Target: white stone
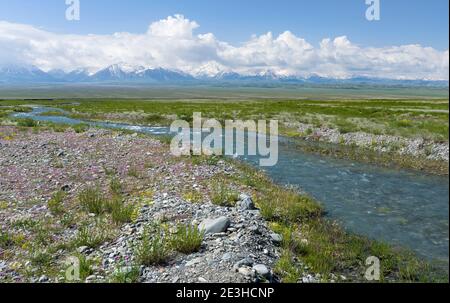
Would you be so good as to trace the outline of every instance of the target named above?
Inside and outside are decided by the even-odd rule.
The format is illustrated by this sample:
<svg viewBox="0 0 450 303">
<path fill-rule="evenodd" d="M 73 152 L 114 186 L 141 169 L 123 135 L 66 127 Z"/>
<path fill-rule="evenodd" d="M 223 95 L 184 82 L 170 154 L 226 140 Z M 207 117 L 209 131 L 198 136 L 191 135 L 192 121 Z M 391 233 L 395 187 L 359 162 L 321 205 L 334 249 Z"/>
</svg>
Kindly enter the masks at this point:
<svg viewBox="0 0 450 303">
<path fill-rule="evenodd" d="M 230 226 L 231 222 L 228 218 L 223 216 L 215 219 L 207 219 L 201 222 L 199 226 L 199 230 L 204 231 L 206 235 L 207 234 L 211 234 L 220 233 L 226 231 L 229 226 Z"/>
<path fill-rule="evenodd" d="M 258 265 L 253 266 L 253 270 L 254 270 L 261 276 L 266 277 L 270 276 L 270 270 L 265 265 L 261 264 L 256 264 Z"/>
</svg>

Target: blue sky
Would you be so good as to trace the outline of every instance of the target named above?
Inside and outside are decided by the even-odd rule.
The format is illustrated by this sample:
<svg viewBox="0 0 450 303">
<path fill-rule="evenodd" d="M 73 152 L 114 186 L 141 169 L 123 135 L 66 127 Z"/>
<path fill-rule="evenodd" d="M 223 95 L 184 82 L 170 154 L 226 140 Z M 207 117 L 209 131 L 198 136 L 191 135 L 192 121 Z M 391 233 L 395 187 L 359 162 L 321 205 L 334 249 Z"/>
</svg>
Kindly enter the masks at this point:
<svg viewBox="0 0 450 303">
<path fill-rule="evenodd" d="M 127 71 L 145 68 L 162 68 L 179 70 L 197 76 L 216 76 L 225 72 L 234 72 L 249 75 L 275 74 L 281 76 L 293 76 L 306 77 L 316 75 L 335 78 L 346 78 L 358 76 L 403 79 L 418 79 L 449 80 L 448 24 L 449 0 L 381 0 L 381 20 L 369 22 L 366 18 L 366 0 L 281 0 L 274 1 L 254 0 L 229 0 L 225 1 L 205 0 L 130 0 L 126 1 L 110 0 L 81 0 L 81 21 L 71 22 L 66 20 L 66 0 L 0 0 L 0 65 L 18 64 L 38 67 L 45 71 L 56 69 L 67 71 L 83 69 L 93 73 L 110 66 L 118 64 Z"/>
<path fill-rule="evenodd" d="M 275 1 L 255 0 L 229 0 L 225 1 L 199 0 L 130 0 L 126 1 L 108 0 L 81 0 L 81 21 L 68 23 L 65 19 L 65 0 L 0 0 L 0 20 L 28 24 L 56 33 L 99 34 L 108 34 L 121 31 L 136 33 L 142 33 L 146 31 L 150 23 L 178 13 L 197 22 L 200 26 L 196 33 L 213 32 L 218 39 L 237 44 L 248 40 L 253 33 L 259 35 L 271 31 L 276 35 L 288 30 L 316 46 L 325 37 L 332 38 L 345 35 L 356 45 L 380 47 L 384 46 L 413 44 L 419 44 L 441 50 L 448 50 L 448 20 L 449 0 L 381 0 L 381 20 L 377 22 L 368 22 L 365 18 L 365 0 L 279 0 Z"/>
</svg>

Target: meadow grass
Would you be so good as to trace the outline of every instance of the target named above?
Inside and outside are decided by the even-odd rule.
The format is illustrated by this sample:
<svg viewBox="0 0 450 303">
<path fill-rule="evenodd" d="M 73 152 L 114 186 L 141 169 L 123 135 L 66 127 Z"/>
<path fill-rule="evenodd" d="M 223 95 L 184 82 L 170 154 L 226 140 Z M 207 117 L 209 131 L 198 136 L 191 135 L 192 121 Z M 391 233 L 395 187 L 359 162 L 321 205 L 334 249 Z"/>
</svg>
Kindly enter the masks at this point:
<svg viewBox="0 0 450 303">
<path fill-rule="evenodd" d="M 338 129 L 344 132 L 364 131 L 369 133 L 397 135 L 414 138 L 421 137 L 438 141 L 448 141 L 449 126 L 448 121 L 448 114 L 449 106 L 448 99 L 425 98 L 421 99 L 387 99 L 311 100 L 255 99 L 230 100 L 216 99 L 172 100 L 118 99 L 103 99 L 76 99 L 77 105 L 70 104 L 74 100 L 34 101 L 27 102 L 19 101 L 1 101 L 0 104 L 11 105 L 15 108 L 22 104 L 40 104 L 59 107 L 71 112 L 71 117 L 95 120 L 107 120 L 147 125 L 168 125 L 175 119 L 183 119 L 191 121 L 193 112 L 201 112 L 204 118 L 214 118 L 222 122 L 227 119 L 278 119 L 282 125 L 281 130 L 284 135 L 299 135 L 298 131 L 290 127 L 291 123 L 300 122 L 309 123 L 317 127 L 325 126 Z M 2 112 L 0 107 L 0 117 Z"/>
</svg>

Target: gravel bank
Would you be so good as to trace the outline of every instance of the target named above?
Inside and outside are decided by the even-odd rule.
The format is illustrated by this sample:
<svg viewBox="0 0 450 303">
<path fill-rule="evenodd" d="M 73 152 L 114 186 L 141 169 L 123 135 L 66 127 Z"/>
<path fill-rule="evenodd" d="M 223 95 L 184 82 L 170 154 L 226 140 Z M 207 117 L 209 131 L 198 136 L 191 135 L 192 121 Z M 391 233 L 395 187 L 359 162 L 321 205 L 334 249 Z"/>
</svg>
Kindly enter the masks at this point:
<svg viewBox="0 0 450 303">
<path fill-rule="evenodd" d="M 394 152 L 403 155 L 408 155 L 416 157 L 422 157 L 431 160 L 440 160 L 449 161 L 449 144 L 446 142 L 442 143 L 427 141 L 422 138 L 412 139 L 397 136 L 385 135 L 378 135 L 362 132 L 340 133 L 339 130 L 327 128 L 318 128 L 309 124 L 297 124 L 288 126 L 297 128 L 300 133 L 305 134 L 307 140 L 313 140 L 337 144 L 351 145 L 364 148 L 368 148 L 377 152 Z"/>
<path fill-rule="evenodd" d="M 198 251 L 187 254 L 171 252 L 166 262 L 152 266 L 138 266 L 139 273 L 136 282 L 239 282 L 278 281 L 272 269 L 280 254 L 280 236 L 270 231 L 265 221 L 254 207 L 245 187 L 236 186 L 235 190 L 242 194 L 236 207 L 213 206 L 209 197 L 211 193 L 210 180 L 221 174 L 230 175 L 238 173 L 228 164 L 221 160 L 214 165 L 194 164 L 190 160 L 173 158 L 159 141 L 135 134 L 125 134 L 104 130 L 93 130 L 80 134 L 70 131 L 59 133 L 48 131 L 21 131 L 13 127 L 0 127 L 0 222 L 2 233 L 7 232 L 9 238 L 3 238 L 0 248 L 0 282 L 66 282 L 66 260 L 75 255 L 93 261 L 86 275 L 79 282 L 108 282 L 118 273 L 131 271 L 131 264 L 136 264 L 135 248 L 142 239 L 144 227 L 163 222 L 169 234 L 180 224 L 200 226 L 207 232 Z M 118 225 L 112 224 L 107 217 L 99 217 L 80 208 L 78 194 L 88 186 L 97 186 L 107 197 L 112 176 L 121 180 L 124 199 L 128 205 L 138 205 L 134 222 Z M 92 231 L 99 227 L 107 235 L 98 246 L 92 247 L 76 244 L 83 227 L 88 227 Z M 49 208 L 48 203 L 57 191 L 65 192 L 62 215 L 55 215 Z M 199 193 L 201 198 L 198 204 L 186 201 L 186 192 Z"/>
</svg>

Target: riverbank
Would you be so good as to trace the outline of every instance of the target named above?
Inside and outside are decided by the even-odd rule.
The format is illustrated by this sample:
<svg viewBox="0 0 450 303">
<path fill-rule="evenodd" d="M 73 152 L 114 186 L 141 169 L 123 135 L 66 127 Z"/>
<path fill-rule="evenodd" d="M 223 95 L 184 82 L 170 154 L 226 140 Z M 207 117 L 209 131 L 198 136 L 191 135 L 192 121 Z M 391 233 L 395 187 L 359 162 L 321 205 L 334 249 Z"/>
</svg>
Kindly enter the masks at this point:
<svg viewBox="0 0 450 303">
<path fill-rule="evenodd" d="M 432 281 L 442 279 L 440 274 L 408 252 L 344 232 L 339 226 L 323 218 L 323 210 L 317 202 L 292 190 L 278 186 L 260 172 L 240 163 L 220 158 L 189 157 L 177 158 L 171 156 L 166 145 L 150 137 L 137 134 L 85 128 L 62 128 L 55 132 L 52 127 L 0 127 L 0 156 L 1 170 L 0 215 L 2 224 L 0 266 L 3 282 L 65 282 L 66 257 L 76 256 L 82 264 L 81 282 L 243 282 L 266 281 L 299 282 L 332 282 L 365 281 L 366 259 L 372 255 L 381 259 L 382 281 Z M 218 228 L 204 235 L 189 227 L 193 224 Z M 258 209 L 254 211 L 252 201 Z"/>
</svg>

